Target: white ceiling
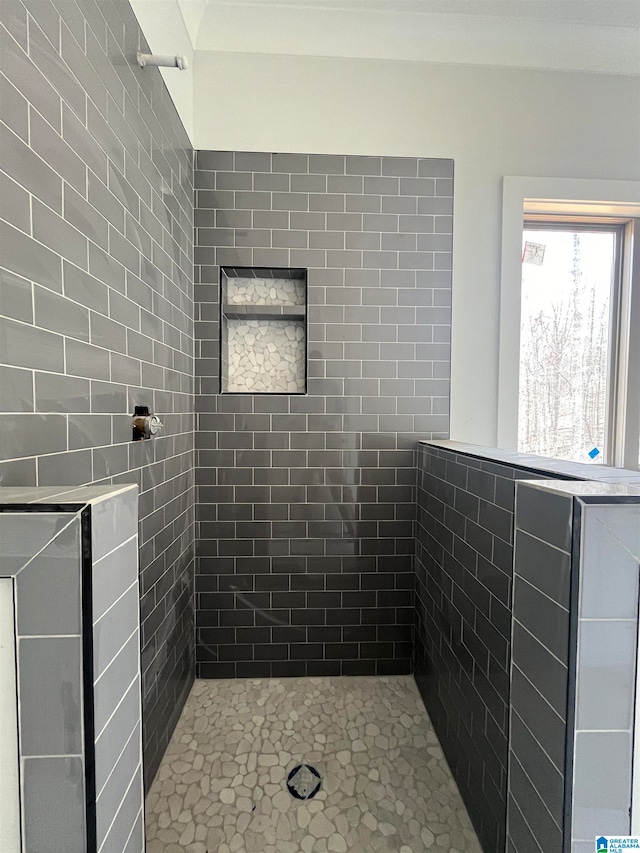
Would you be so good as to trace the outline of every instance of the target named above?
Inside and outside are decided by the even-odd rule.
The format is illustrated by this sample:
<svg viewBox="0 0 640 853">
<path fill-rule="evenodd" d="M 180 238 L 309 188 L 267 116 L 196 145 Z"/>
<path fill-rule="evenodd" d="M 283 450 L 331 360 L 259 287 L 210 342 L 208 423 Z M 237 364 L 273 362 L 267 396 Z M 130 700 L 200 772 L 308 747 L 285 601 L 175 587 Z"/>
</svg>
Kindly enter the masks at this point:
<svg viewBox="0 0 640 853">
<path fill-rule="evenodd" d="M 640 2 L 636 0 L 176 0 L 195 51 L 327 56 L 332 57 L 454 63 L 634 74 L 640 73 Z"/>
<path fill-rule="evenodd" d="M 486 15 L 499 17 L 540 19 L 550 21 L 624 27 L 640 27 L 640 4 L 635 0 L 230 0 L 179 0 L 183 8 L 198 5 L 214 7 L 218 5 L 257 6 L 361 11 L 381 11 L 389 13 Z"/>
<path fill-rule="evenodd" d="M 200 59 L 208 53 L 332 57 L 343 59 L 403 61 L 636 75 L 640 76 L 640 0 L 130 0 L 153 53 L 186 55 L 190 66 L 188 72 L 162 71 L 163 75 L 189 134 L 193 135 L 193 87 Z"/>
</svg>

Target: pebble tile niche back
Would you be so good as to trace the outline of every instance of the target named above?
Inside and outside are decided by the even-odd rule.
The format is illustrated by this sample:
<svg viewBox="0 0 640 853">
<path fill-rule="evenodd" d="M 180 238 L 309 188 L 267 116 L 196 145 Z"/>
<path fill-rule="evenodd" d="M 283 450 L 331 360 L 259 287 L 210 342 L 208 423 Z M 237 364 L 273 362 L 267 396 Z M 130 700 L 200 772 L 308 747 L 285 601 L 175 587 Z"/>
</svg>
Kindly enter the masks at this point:
<svg viewBox="0 0 640 853">
<path fill-rule="evenodd" d="M 223 393 L 306 393 L 306 313 L 306 270 L 297 269 L 224 268 L 221 271 L 221 387 Z"/>
</svg>

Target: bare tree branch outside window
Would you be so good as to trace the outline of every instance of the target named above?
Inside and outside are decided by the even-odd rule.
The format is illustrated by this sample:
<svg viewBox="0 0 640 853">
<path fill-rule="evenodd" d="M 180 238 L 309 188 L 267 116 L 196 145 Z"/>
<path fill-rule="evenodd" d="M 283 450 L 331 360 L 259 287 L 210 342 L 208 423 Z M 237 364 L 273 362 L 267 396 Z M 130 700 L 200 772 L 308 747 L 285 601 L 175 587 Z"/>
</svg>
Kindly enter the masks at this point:
<svg viewBox="0 0 640 853">
<path fill-rule="evenodd" d="M 537 231 L 525 232 L 525 238 L 548 244 L 543 264 L 528 268 L 523 263 L 523 305 L 521 335 L 519 425 L 519 450 L 547 456 L 582 461 L 590 461 L 589 452 L 596 448 L 602 455 L 606 432 L 607 390 L 611 273 L 614 247 L 612 233 L 606 232 Z"/>
</svg>

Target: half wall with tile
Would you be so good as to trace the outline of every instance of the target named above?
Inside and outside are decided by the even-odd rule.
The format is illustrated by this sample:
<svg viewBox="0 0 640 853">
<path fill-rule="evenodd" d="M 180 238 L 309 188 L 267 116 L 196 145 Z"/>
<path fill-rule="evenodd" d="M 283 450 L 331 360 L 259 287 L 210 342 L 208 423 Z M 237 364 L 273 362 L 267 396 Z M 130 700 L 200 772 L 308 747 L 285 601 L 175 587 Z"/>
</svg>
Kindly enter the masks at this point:
<svg viewBox="0 0 640 853">
<path fill-rule="evenodd" d="M 638 556 L 640 473 L 563 461 L 449 441 L 429 441 L 418 444 L 418 499 L 416 562 L 415 678 L 485 853 L 569 853 L 587 853 L 586 840 L 598 819 L 619 835 L 621 823 L 607 821 L 605 811 L 628 796 L 629 756 L 619 749 L 632 738 L 627 723 L 636 649 L 631 644 L 630 614 L 638 604 Z M 589 743 L 594 722 L 610 735 L 612 723 L 624 725 L 611 742 L 620 757 L 620 772 L 604 786 L 589 773 L 585 749 L 575 746 Z M 611 684 L 614 704 L 627 710 L 614 720 L 606 706 L 599 712 L 593 692 L 608 691 Z M 615 503 L 620 536 L 606 529 L 599 514 L 607 511 Z M 594 616 L 598 582 L 604 599 L 602 616 Z M 570 782 L 580 766 L 586 767 L 574 789 Z M 583 585 L 585 558 L 592 584 Z M 585 832 L 585 815 L 592 808 L 594 817 Z M 590 611 L 582 609 L 587 588 Z M 584 705 L 592 716 L 577 713 Z M 570 750 L 565 756 L 565 736 Z"/>
<path fill-rule="evenodd" d="M 52 488 L 0 488 L 0 576 L 11 584 L 15 626 L 11 666 L 16 674 L 13 702 L 19 713 L 13 725 L 3 717 L 3 743 L 16 731 L 17 768 L 7 767 L 5 777 L 17 788 L 18 824 L 13 816 L 3 831 L 4 843 L 28 853 L 107 853 L 141 853 L 144 849 L 139 594 L 137 559 L 137 487 L 84 487 L 63 492 Z M 3 672 L 3 689 L 13 681 Z"/>
<path fill-rule="evenodd" d="M 200 676 L 277 676 L 409 673 L 413 612 L 413 526 L 415 514 L 415 446 L 418 438 L 448 435 L 453 162 L 449 160 L 321 155 L 198 151 L 196 174 L 196 364 L 198 523 L 197 614 L 197 656 Z M 220 394 L 219 288 L 221 268 L 304 269 L 308 288 L 308 394 Z"/>
<path fill-rule="evenodd" d="M 505 846 L 509 710 L 514 489 L 516 479 L 542 476 L 513 464 L 501 464 L 456 448 L 422 443 L 418 445 L 416 553 L 416 615 L 414 639 L 414 673 L 428 711 L 486 853 L 503 853 Z"/>
</svg>

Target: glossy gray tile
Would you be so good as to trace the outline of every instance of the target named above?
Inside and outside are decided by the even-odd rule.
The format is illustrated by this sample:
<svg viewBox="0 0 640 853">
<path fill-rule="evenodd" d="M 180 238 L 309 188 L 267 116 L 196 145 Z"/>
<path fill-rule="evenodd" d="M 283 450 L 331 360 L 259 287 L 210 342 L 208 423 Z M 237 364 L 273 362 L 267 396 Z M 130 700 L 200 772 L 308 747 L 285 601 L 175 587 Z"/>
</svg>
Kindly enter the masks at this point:
<svg viewBox="0 0 640 853">
<path fill-rule="evenodd" d="M 110 379 L 109 355 L 108 351 L 74 339 L 66 338 L 64 343 L 65 361 L 68 373 L 87 378 L 105 380 Z"/>
<path fill-rule="evenodd" d="M 38 412 L 72 412 L 77 413 L 88 412 L 90 408 L 89 381 L 81 378 L 50 373 L 35 373 L 36 408 Z"/>
<path fill-rule="evenodd" d="M 0 313 L 5 316 L 31 324 L 33 320 L 33 308 L 32 283 L 2 268 L 0 272 Z"/>
<path fill-rule="evenodd" d="M 80 594 L 81 590 L 81 546 L 79 517 L 65 516 L 68 523 L 16 576 L 17 601 L 17 631 L 22 636 L 79 634 L 81 626 Z M 33 528 L 41 522 L 32 518 L 29 537 L 33 537 Z"/>
<path fill-rule="evenodd" d="M 107 725 L 99 735 L 96 741 L 95 759 L 96 763 L 96 789 L 99 793 L 106 783 L 118 759 L 132 735 L 140 715 L 140 699 L 139 686 L 134 683 L 129 688 L 123 697 L 121 702 L 109 720 Z"/>
<path fill-rule="evenodd" d="M 595 838 L 602 830 L 603 825 L 607 827 L 606 831 L 613 835 L 628 835 L 630 830 L 629 806 L 631 791 L 631 734 L 624 732 L 577 732 L 575 744 L 572 836 L 578 839 Z"/>
<path fill-rule="evenodd" d="M 568 553 L 560 550 L 530 535 L 522 530 L 517 530 L 515 538 L 515 549 L 517 573 L 530 584 L 555 601 L 567 609 L 569 605 L 570 583 L 570 558 Z"/>
<path fill-rule="evenodd" d="M 559 605 L 547 596 L 541 593 L 526 581 L 516 575 L 514 580 L 513 603 L 514 617 L 547 649 L 562 662 L 568 663 L 569 653 L 569 611 Z"/>
<path fill-rule="evenodd" d="M 0 82 L 0 99 L 3 104 L 3 113 L 7 126 L 19 137 L 26 142 L 28 141 L 28 103 L 26 100 L 7 78 L 3 77 Z"/>
<path fill-rule="evenodd" d="M 46 205 L 34 200 L 34 205 L 32 209 L 33 231 L 34 238 L 52 250 L 55 251 L 64 246 L 66 258 L 82 269 L 87 269 L 88 263 L 88 251 L 87 238 L 74 228 L 60 216 L 49 209 Z"/>
<path fill-rule="evenodd" d="M 33 396 L 33 376 L 30 371 L 8 367 L 0 367 L 0 412 L 32 412 L 34 407 Z"/>
<path fill-rule="evenodd" d="M 139 850 L 143 838 L 142 825 L 140 819 L 143 807 L 143 799 L 138 780 L 134 777 L 124 796 L 113 822 L 110 826 L 104 839 L 104 850 L 126 850 L 133 831 L 137 829 L 138 835 L 137 842 Z"/>
<path fill-rule="evenodd" d="M 511 724 L 510 745 L 513 754 L 524 769 L 533 787 L 549 812 L 558 827 L 562 827 L 563 821 L 564 799 L 564 766 L 558 767 L 553 764 L 517 714 L 511 714 Z"/>
<path fill-rule="evenodd" d="M 36 461 L 34 457 L 29 459 L 10 460 L 5 462 L 0 462 L 0 483 L 4 482 L 22 486 L 35 486 L 37 477 L 36 470 Z"/>
<path fill-rule="evenodd" d="M 90 449 L 84 449 L 51 454 L 39 457 L 37 461 L 38 475 L 38 484 L 42 486 L 57 486 L 62 485 L 69 486 L 86 484 L 92 482 L 92 458 Z"/>
<path fill-rule="evenodd" d="M 535 786 L 527 775 L 523 766 L 516 758 L 511 765 L 510 788 L 514 801 L 510 814 L 510 838 L 517 850 L 536 851 L 548 851 L 552 853 L 562 853 L 563 835 L 561 828 L 549 811 Z M 519 821 L 520 816 L 525 826 Z"/>
<path fill-rule="evenodd" d="M 565 721 L 549 704 L 518 667 L 514 666 L 512 670 L 511 693 L 511 706 L 556 767 L 562 768 L 565 757 L 565 744 L 566 728 Z"/>
<path fill-rule="evenodd" d="M 102 840 L 106 837 L 113 818 L 117 814 L 125 796 L 134 778 L 139 776 L 141 756 L 140 751 L 140 745 L 141 737 L 140 724 L 139 721 L 113 767 L 110 777 L 98 792 L 97 799 L 97 831 L 98 839 Z M 141 799 L 138 788 L 137 806 L 141 807 Z"/>
<path fill-rule="evenodd" d="M 72 414 L 68 419 L 68 449 L 73 450 L 110 444 L 112 435 L 111 426 L 111 419 L 109 415 Z"/>
<path fill-rule="evenodd" d="M 139 634 L 136 630 L 125 643 L 107 670 L 101 674 L 94 687 L 95 715 L 95 729 L 97 737 L 101 734 L 112 714 L 119 704 L 127 689 L 134 679 L 139 669 L 139 655 L 140 647 Z"/>
<path fill-rule="evenodd" d="M 638 507 L 624 507 L 586 506 L 583 511 L 583 580 L 581 584 L 581 617 L 586 618 L 611 618 L 626 619 L 636 618 L 638 602 L 638 565 L 640 561 L 640 534 L 638 530 Z"/>
<path fill-rule="evenodd" d="M 15 574 L 31 559 L 59 534 L 62 529 L 69 523 L 70 519 L 68 513 L 48 513 L 39 515 L 36 525 L 30 513 L 0 513 L 0 530 L 2 535 L 3 547 L 0 557 L 2 568 L 2 573 L 6 576 Z"/>
<path fill-rule="evenodd" d="M 582 730 L 630 730 L 632 726 L 635 700 L 635 675 L 637 644 L 637 623 L 635 619 L 626 621 L 595 621 L 581 620 L 578 632 L 579 655 L 577 672 L 576 727 Z"/>
<path fill-rule="evenodd" d="M 513 633 L 513 659 L 520 669 L 527 674 L 532 683 L 560 716 L 566 719 L 566 702 L 567 670 L 566 665 L 557 660 L 542 644 L 519 624 L 514 622 Z"/>
<path fill-rule="evenodd" d="M 62 208 L 62 178 L 42 159 L 18 137 L 4 126 L 0 130 L 0 146 L 3 152 L 3 164 L 7 174 L 16 182 L 52 208 L 60 212 Z"/>
<path fill-rule="evenodd" d="M 30 117 L 30 147 L 60 176 L 64 179 L 68 186 L 83 194 L 86 190 L 86 167 L 81 158 L 70 148 L 57 131 L 35 111 L 32 109 Z M 50 63 L 46 74 L 55 73 L 54 69 L 59 68 L 60 63 Z M 45 56 L 50 53 L 44 45 L 42 50 L 37 52 L 40 57 Z M 80 99 L 84 96 L 78 92 Z"/>
<path fill-rule="evenodd" d="M 561 495 L 555 494 L 523 484 L 516 484 L 516 507 L 518 527 L 536 537 L 567 552 L 570 548 L 571 536 L 571 526 L 572 498 Z"/>
<path fill-rule="evenodd" d="M 63 755 L 81 755 L 83 747 L 82 739 L 81 637 L 20 638 L 18 656 L 19 688 L 21 700 L 20 707 L 20 747 L 22 756 Z"/>
<path fill-rule="evenodd" d="M 28 233 L 30 229 L 31 216 L 30 211 L 29 196 L 27 192 L 15 182 L 3 174 L 0 178 L 0 217 L 22 231 Z"/>
<path fill-rule="evenodd" d="M 109 305 L 109 292 L 105 283 L 70 263 L 64 262 L 63 266 L 64 272 L 64 292 L 67 297 L 91 309 L 106 313 Z M 111 278 L 107 278 L 107 284 L 112 284 Z"/>
<path fill-rule="evenodd" d="M 86 843 L 84 811 L 84 773 L 82 761 L 77 758 L 28 758 L 23 762 L 25 809 L 25 853 L 59 853 L 63 850 L 67 853 L 86 853 Z"/>
<path fill-rule="evenodd" d="M 94 640 L 93 652 L 94 668 L 94 677 L 98 679 L 114 658 L 132 632 L 138 628 L 139 622 L 139 609 L 140 605 L 138 584 L 134 582 L 124 594 L 112 605 L 108 611 L 95 621 L 93 634 Z"/>
<path fill-rule="evenodd" d="M 137 539 L 133 537 L 102 558 L 94 562 L 92 589 L 93 599 L 93 614 L 94 620 L 98 620 L 105 612 L 138 578 L 138 554 Z"/>
<path fill-rule="evenodd" d="M 0 458 L 7 459 L 18 457 L 25 454 L 25 449 L 29 447 L 38 448 L 44 453 L 53 453 L 67 449 L 66 425 L 64 416 L 53 414 L 42 415 L 37 414 L 2 414 L 0 418 L 0 426 L 3 436 L 3 444 L 0 453 Z"/>
<path fill-rule="evenodd" d="M 28 325 L 0 317 L 0 338 L 2 348 L 5 352 L 4 361 L 14 366 L 44 370 L 50 369 L 60 371 L 64 363 L 63 340 L 60 336 Z"/>
<path fill-rule="evenodd" d="M 128 540 L 137 534 L 137 505 L 138 495 L 136 489 L 130 489 L 123 495 L 119 495 L 117 499 L 108 499 L 95 504 L 93 511 L 92 538 L 92 550 L 93 560 L 96 562 Z"/>
</svg>

